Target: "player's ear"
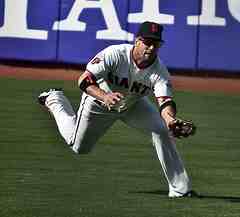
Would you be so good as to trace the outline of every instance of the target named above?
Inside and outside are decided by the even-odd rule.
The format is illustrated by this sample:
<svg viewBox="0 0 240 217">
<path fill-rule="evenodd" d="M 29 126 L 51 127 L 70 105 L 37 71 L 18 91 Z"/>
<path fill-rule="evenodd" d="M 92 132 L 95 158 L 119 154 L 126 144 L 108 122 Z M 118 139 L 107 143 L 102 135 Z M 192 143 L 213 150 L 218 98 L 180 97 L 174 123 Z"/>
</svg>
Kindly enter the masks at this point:
<svg viewBox="0 0 240 217">
<path fill-rule="evenodd" d="M 139 46 L 141 42 L 139 38 L 136 38 L 135 41 L 135 46 L 138 47 Z"/>
</svg>

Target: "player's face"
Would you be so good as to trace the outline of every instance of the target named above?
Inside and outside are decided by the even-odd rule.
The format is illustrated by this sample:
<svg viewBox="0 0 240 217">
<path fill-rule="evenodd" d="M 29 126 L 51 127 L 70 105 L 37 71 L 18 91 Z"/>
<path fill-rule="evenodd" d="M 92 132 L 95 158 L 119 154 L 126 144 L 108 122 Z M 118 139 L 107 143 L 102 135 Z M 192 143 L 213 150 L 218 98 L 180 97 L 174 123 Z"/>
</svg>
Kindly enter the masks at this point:
<svg viewBox="0 0 240 217">
<path fill-rule="evenodd" d="M 141 56 L 142 60 L 143 61 L 150 61 L 156 57 L 158 50 L 161 46 L 163 44 L 159 41 L 148 38 L 142 38 L 140 37 L 136 39 L 135 46 L 138 52 L 140 58 Z"/>
</svg>

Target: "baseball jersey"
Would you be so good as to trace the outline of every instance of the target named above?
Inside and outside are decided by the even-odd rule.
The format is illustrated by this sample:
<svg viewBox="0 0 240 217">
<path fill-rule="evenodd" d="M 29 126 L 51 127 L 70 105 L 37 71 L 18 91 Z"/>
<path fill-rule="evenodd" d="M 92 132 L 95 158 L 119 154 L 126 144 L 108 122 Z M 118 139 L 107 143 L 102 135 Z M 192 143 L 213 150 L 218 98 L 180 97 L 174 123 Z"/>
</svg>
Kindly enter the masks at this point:
<svg viewBox="0 0 240 217">
<path fill-rule="evenodd" d="M 87 65 L 86 70 L 93 74 L 96 78 L 100 88 L 108 92 L 110 91 L 123 93 L 125 102 L 128 107 L 135 103 L 138 99 L 149 94 L 153 93 L 156 98 L 161 97 L 172 97 L 172 90 L 170 80 L 170 76 L 167 69 L 158 56 L 155 60 L 151 65 L 145 68 L 139 68 L 134 61 L 132 57 L 132 53 L 133 45 L 129 44 L 121 44 L 119 45 L 113 45 L 106 48 L 97 54 Z"/>
</svg>

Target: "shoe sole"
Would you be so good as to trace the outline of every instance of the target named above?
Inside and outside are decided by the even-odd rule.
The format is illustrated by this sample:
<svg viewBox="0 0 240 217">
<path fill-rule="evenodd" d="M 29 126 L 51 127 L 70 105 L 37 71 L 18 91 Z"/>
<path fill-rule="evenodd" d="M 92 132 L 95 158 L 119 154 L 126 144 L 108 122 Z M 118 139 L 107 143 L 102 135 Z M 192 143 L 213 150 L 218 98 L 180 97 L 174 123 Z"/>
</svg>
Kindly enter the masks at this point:
<svg viewBox="0 0 240 217">
<path fill-rule="evenodd" d="M 62 88 L 53 88 L 51 89 L 47 92 L 43 92 L 38 96 L 38 100 L 39 104 L 45 106 L 46 99 L 50 94 L 51 92 L 56 91 L 63 91 Z"/>
</svg>

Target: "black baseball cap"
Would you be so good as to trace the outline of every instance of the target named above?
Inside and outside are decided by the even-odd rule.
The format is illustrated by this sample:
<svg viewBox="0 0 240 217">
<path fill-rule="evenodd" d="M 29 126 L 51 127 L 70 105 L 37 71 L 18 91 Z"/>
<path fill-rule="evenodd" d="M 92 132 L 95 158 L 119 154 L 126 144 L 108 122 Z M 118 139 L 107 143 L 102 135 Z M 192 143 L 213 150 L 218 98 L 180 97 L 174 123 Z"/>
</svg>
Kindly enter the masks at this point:
<svg viewBox="0 0 240 217">
<path fill-rule="evenodd" d="M 138 37 L 149 38 L 163 42 L 162 37 L 163 26 L 160 24 L 153 22 L 145 21 L 147 22 L 143 22 L 140 26 L 137 34 L 135 35 Z"/>
</svg>

